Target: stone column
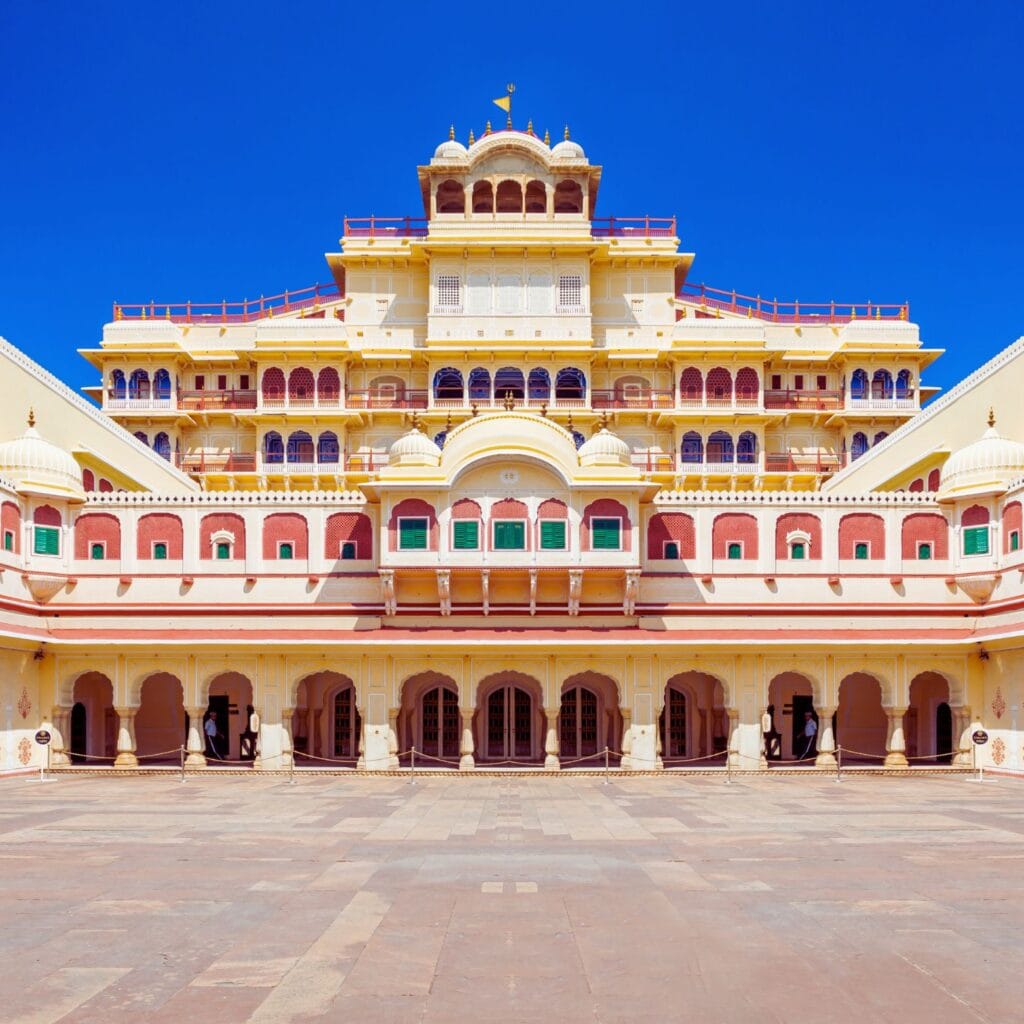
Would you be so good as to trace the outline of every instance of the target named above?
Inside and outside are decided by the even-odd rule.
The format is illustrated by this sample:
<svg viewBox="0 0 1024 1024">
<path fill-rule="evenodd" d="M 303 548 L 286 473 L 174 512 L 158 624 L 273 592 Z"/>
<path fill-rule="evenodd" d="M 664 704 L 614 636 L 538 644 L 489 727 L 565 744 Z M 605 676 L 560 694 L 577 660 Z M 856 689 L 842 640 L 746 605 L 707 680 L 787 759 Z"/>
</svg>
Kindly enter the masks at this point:
<svg viewBox="0 0 1024 1024">
<path fill-rule="evenodd" d="M 972 742 L 970 738 L 970 729 L 972 718 L 972 711 L 969 705 L 951 707 L 953 722 L 952 753 L 951 765 L 969 768 L 973 766 Z"/>
<path fill-rule="evenodd" d="M 311 755 L 316 755 L 316 731 L 317 725 L 315 708 L 307 707 L 305 714 L 306 754 Z"/>
<path fill-rule="evenodd" d="M 58 736 L 53 738 L 51 750 L 50 763 L 51 767 L 65 767 L 71 765 L 70 750 L 70 721 L 72 710 L 71 706 L 55 705 L 52 710 L 52 725 Z"/>
<path fill-rule="evenodd" d="M 185 708 L 189 719 L 186 746 L 186 765 L 192 767 L 204 767 L 207 763 L 205 755 L 205 734 L 203 730 L 203 719 L 207 709 L 206 705 Z"/>
<path fill-rule="evenodd" d="M 904 706 L 884 708 L 888 721 L 888 733 L 886 745 L 887 753 L 883 764 L 888 767 L 907 767 L 908 763 L 905 752 L 904 717 L 908 709 Z"/>
<path fill-rule="evenodd" d="M 472 722 L 475 708 L 460 708 L 461 726 L 460 757 L 459 770 L 471 770 L 475 768 L 474 752 L 475 748 L 473 735 Z"/>
<path fill-rule="evenodd" d="M 836 757 L 835 752 L 836 748 L 833 727 L 833 718 L 837 708 L 829 706 L 817 708 L 818 718 L 817 748 L 818 753 L 814 764 L 818 767 L 832 767 L 836 765 Z"/>
<path fill-rule="evenodd" d="M 739 709 L 731 707 L 726 709 L 728 721 L 727 762 L 729 767 L 736 769 L 743 767 L 740 756 L 739 745 Z"/>
<path fill-rule="evenodd" d="M 115 707 L 115 711 L 118 717 L 117 756 L 114 762 L 114 767 L 125 767 L 132 768 L 138 766 L 138 761 L 135 753 L 136 747 L 134 728 L 134 720 L 139 707 Z"/>
<path fill-rule="evenodd" d="M 400 708 L 389 708 L 388 715 L 388 721 L 389 735 L 388 740 L 389 768 L 399 768 L 399 760 L 398 756 L 399 748 L 397 731 L 398 727 L 398 719 L 400 712 Z"/>
<path fill-rule="evenodd" d="M 560 749 L 559 722 L 560 708 L 550 708 L 544 708 L 546 720 L 545 753 L 544 768 L 550 770 L 560 770 Z"/>
<path fill-rule="evenodd" d="M 290 705 L 281 709 L 281 756 L 280 764 L 282 768 L 290 768 L 294 762 L 293 751 L 293 719 L 296 709 Z"/>
<path fill-rule="evenodd" d="M 632 712 L 631 708 L 620 707 L 620 712 L 622 721 L 621 726 L 621 738 L 620 743 L 622 756 L 621 761 L 621 767 L 628 767 L 628 761 L 632 746 L 631 726 Z"/>
</svg>

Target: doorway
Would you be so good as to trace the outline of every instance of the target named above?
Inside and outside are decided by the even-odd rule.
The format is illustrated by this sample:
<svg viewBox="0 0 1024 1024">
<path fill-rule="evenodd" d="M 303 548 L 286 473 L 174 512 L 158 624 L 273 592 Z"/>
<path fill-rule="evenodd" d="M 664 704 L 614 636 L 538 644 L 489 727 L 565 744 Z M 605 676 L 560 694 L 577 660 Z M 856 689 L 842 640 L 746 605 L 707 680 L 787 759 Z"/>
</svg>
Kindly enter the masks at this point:
<svg viewBox="0 0 1024 1024">
<path fill-rule="evenodd" d="M 953 726 L 951 708 L 947 702 L 942 702 L 937 705 L 935 722 L 936 736 L 936 759 L 941 763 L 949 764 L 952 760 L 953 740 Z"/>
<path fill-rule="evenodd" d="M 533 755 L 533 727 L 532 700 L 530 694 L 522 688 L 513 684 L 500 687 L 491 693 L 487 702 L 487 757 L 491 759 L 531 759 Z"/>
<path fill-rule="evenodd" d="M 422 698 L 422 711 L 420 749 L 426 754 L 436 757 L 459 757 L 459 710 L 457 693 L 447 687 L 438 686 L 427 691 Z"/>
<path fill-rule="evenodd" d="M 229 733 L 230 697 L 226 695 L 210 695 L 208 708 L 203 721 L 204 738 L 206 722 L 216 713 L 216 735 L 207 739 L 207 745 L 212 747 L 216 756 L 223 760 L 229 759 L 230 755 Z"/>
<path fill-rule="evenodd" d="M 813 696 L 794 694 L 792 698 L 792 720 L 791 724 L 792 732 L 791 740 L 794 759 L 799 759 L 805 756 L 813 756 L 817 749 L 817 734 L 808 754 L 804 754 L 805 742 L 804 734 L 805 724 L 805 714 L 809 711 L 817 724 L 818 718 L 813 706 Z"/>
<path fill-rule="evenodd" d="M 70 718 L 70 758 L 73 763 L 81 763 L 86 759 L 83 755 L 87 754 L 87 713 L 85 705 L 81 702 L 76 702 L 73 706 Z"/>
<path fill-rule="evenodd" d="M 672 686 L 668 687 L 666 704 L 661 713 L 662 746 L 666 756 L 670 758 L 685 758 L 687 754 L 687 730 L 686 697 L 684 693 Z"/>
<path fill-rule="evenodd" d="M 572 758 L 588 757 L 596 755 L 598 751 L 598 699 L 594 691 L 582 686 L 568 688 L 563 694 L 560 713 L 560 750 L 563 757 Z"/>
</svg>

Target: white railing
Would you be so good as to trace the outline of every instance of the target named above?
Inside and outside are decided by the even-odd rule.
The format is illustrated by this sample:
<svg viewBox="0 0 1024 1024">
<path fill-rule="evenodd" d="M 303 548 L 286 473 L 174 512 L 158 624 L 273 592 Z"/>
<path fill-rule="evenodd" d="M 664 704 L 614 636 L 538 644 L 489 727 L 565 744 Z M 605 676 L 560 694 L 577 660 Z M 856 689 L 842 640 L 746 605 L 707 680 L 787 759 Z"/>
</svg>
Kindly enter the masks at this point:
<svg viewBox="0 0 1024 1024">
<path fill-rule="evenodd" d="M 148 398 L 116 398 L 106 397 L 104 408 L 108 410 L 145 410 L 170 409 L 174 407 L 174 401 L 171 397 L 159 398 L 152 397 Z"/>
<path fill-rule="evenodd" d="M 849 408 L 855 409 L 878 410 L 882 411 L 903 410 L 915 411 L 918 407 L 915 398 L 911 397 L 904 398 L 849 398 Z"/>
</svg>

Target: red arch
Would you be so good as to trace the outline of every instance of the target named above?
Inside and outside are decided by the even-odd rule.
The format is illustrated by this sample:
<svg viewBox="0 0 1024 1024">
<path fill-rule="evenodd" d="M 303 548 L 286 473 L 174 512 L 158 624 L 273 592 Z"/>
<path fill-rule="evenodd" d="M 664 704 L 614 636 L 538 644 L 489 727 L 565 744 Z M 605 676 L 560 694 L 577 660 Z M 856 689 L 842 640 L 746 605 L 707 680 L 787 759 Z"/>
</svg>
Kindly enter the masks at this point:
<svg viewBox="0 0 1024 1024">
<path fill-rule="evenodd" d="M 95 490 L 95 477 L 93 473 L 90 469 L 86 468 L 83 471 L 83 489 L 87 492 L 91 492 Z"/>
<path fill-rule="evenodd" d="M 498 501 L 493 504 L 490 511 L 489 523 L 504 519 L 517 519 L 526 521 L 527 525 L 524 531 L 524 541 L 527 550 L 531 550 L 531 542 L 529 526 L 529 512 L 525 503 L 516 499 L 507 498 Z M 488 531 L 487 546 L 489 550 L 493 549 L 493 531 L 489 527 Z"/>
<path fill-rule="evenodd" d="M 990 520 L 990 514 L 988 509 L 979 505 L 972 505 L 963 512 L 961 519 L 961 526 L 966 527 L 981 525 L 987 525 Z"/>
<path fill-rule="evenodd" d="M 470 520 L 476 519 L 478 520 L 482 518 L 482 509 L 478 503 L 468 498 L 463 498 L 458 500 L 451 506 L 451 519 Z"/>
<path fill-rule="evenodd" d="M 593 518 L 612 517 L 620 517 L 622 521 L 621 540 L 621 551 L 632 551 L 632 526 L 628 511 L 624 505 L 613 499 L 605 498 L 594 501 L 584 509 L 581 527 L 581 551 L 591 551 L 591 522 Z"/>
<path fill-rule="evenodd" d="M 917 551 L 919 542 L 931 543 L 933 559 L 948 559 L 948 525 L 944 517 L 935 513 L 915 513 L 908 516 L 903 520 L 901 534 L 901 547 L 902 559 L 913 560 L 917 558 Z"/>
<path fill-rule="evenodd" d="M 728 544 L 740 542 L 742 546 L 742 556 L 744 560 L 754 559 L 758 558 L 759 531 L 757 517 L 744 513 L 723 513 L 715 518 L 712 528 L 712 555 L 714 559 L 728 559 Z"/>
<path fill-rule="evenodd" d="M 803 531 L 810 536 L 809 549 L 806 554 L 808 560 L 820 559 L 822 554 L 821 523 L 817 516 L 806 513 L 786 513 L 778 519 L 776 529 L 776 559 L 787 559 L 789 555 L 786 535 L 794 531 Z"/>
<path fill-rule="evenodd" d="M 278 560 L 279 543 L 284 542 L 293 544 L 293 558 L 305 560 L 308 556 L 308 527 L 305 517 L 297 513 L 277 513 L 266 516 L 263 522 L 263 536 L 262 553 L 265 560 Z"/>
<path fill-rule="evenodd" d="M 1018 540 L 1024 539 L 1022 535 L 1022 507 L 1021 502 L 1015 501 L 1006 505 L 1003 510 L 1002 520 L 1003 526 L 1003 547 L 1004 553 L 1009 553 L 1010 533 L 1014 530 L 1018 531 Z"/>
<path fill-rule="evenodd" d="M 217 513 L 206 515 L 202 520 L 200 526 L 200 560 L 212 560 L 216 557 L 212 538 L 214 533 L 224 530 L 232 534 L 234 538 L 234 544 L 232 554 L 233 559 L 243 559 L 245 555 L 245 524 L 241 516 L 231 513 Z"/>
<path fill-rule="evenodd" d="M 110 513 L 88 513 L 79 516 L 75 522 L 74 531 L 74 542 L 75 558 L 84 560 L 90 558 L 91 547 L 93 543 L 105 543 L 105 560 L 120 560 L 120 543 L 121 535 L 120 520 Z"/>
<path fill-rule="evenodd" d="M 935 492 L 939 489 L 941 474 L 939 469 L 934 469 L 929 473 L 927 483 L 927 490 L 930 492 Z"/>
<path fill-rule="evenodd" d="M 181 519 L 176 515 L 165 513 L 150 513 L 141 517 L 137 526 L 137 557 L 141 560 L 149 560 L 153 558 L 153 547 L 155 543 L 164 543 L 167 547 L 167 557 L 170 561 L 183 559 L 183 529 Z"/>
<path fill-rule="evenodd" d="M 885 558 L 885 522 L 880 516 L 869 513 L 854 513 L 842 517 L 839 526 L 839 558 L 853 560 L 857 543 L 868 542 L 870 560 L 876 560 Z"/>
<path fill-rule="evenodd" d="M 42 526 L 49 526 L 60 527 L 62 523 L 60 512 L 52 506 L 44 505 L 36 508 L 33 515 L 33 523 Z"/>
<path fill-rule="evenodd" d="M 4 532 L 9 531 L 13 532 L 14 542 L 13 553 L 20 553 L 21 518 L 18 506 L 12 502 L 4 502 L 0 507 L 0 542 Z"/>
<path fill-rule="evenodd" d="M 325 557 L 329 559 L 337 559 L 341 557 L 342 545 L 346 542 L 353 542 L 356 546 L 356 559 L 367 560 L 373 558 L 373 536 L 371 519 L 363 513 L 342 512 L 333 514 L 328 517 L 325 528 Z"/>
<path fill-rule="evenodd" d="M 695 557 L 695 530 L 693 518 L 689 515 L 682 513 L 655 513 L 649 521 L 647 532 L 647 558 L 652 559 L 662 559 L 664 555 L 664 546 L 666 542 L 675 542 L 678 546 L 680 559 L 690 559 Z"/>
</svg>

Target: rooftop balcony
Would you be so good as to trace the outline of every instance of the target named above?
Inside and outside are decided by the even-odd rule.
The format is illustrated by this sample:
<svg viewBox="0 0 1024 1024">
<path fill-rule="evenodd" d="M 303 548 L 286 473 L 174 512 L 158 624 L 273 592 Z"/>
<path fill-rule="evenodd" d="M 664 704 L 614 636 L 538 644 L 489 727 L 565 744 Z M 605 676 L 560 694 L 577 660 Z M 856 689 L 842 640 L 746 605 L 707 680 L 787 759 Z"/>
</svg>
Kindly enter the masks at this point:
<svg viewBox="0 0 1024 1024">
<path fill-rule="evenodd" d="M 677 225 L 676 218 L 644 217 L 612 217 L 594 218 L 589 221 L 591 238 L 672 238 L 676 236 Z M 344 238 L 420 238 L 429 236 L 432 222 L 426 218 L 402 217 L 344 218 Z M 559 220 L 549 221 L 545 217 L 517 214 L 510 217 L 500 214 L 470 214 L 465 217 L 465 225 L 492 224 L 492 217 L 504 217 L 504 222 L 523 227 L 542 227 L 549 223 L 557 224 Z M 460 215 L 454 222 L 463 223 Z"/>
<path fill-rule="evenodd" d="M 828 475 L 836 472 L 848 464 L 848 456 L 842 454 L 820 453 L 798 454 L 763 452 L 753 456 L 739 455 L 732 459 L 709 457 L 695 458 L 674 453 L 648 452 L 635 452 L 631 457 L 632 465 L 648 474 L 710 476 L 760 475 L 766 473 Z"/>
<path fill-rule="evenodd" d="M 796 324 L 822 324 L 845 323 L 858 319 L 909 321 L 909 303 L 896 304 L 860 303 L 803 303 L 797 300 L 791 302 L 746 295 L 734 291 L 727 291 L 700 284 L 685 283 L 678 294 L 678 298 L 702 307 L 710 317 L 724 312 L 775 323 Z"/>
<path fill-rule="evenodd" d="M 177 323 L 241 324 L 284 315 L 324 315 L 323 307 L 343 298 L 336 284 L 318 284 L 304 288 L 251 300 L 231 301 L 223 300 L 219 303 L 157 302 L 138 304 L 113 304 L 113 317 L 114 321 L 129 320 L 145 321 L 162 319 Z M 343 310 L 338 308 L 333 315 L 343 320 Z"/>
<path fill-rule="evenodd" d="M 844 396 L 842 391 L 820 390 L 766 390 L 764 394 L 764 408 L 771 410 L 802 410 L 815 411 L 840 409 L 843 405 Z"/>
<path fill-rule="evenodd" d="M 336 475 L 341 473 L 362 474 L 378 471 L 388 464 L 388 456 L 384 453 L 344 453 L 335 461 L 312 462 L 304 452 L 297 458 L 283 457 L 279 460 L 269 460 L 258 452 L 237 452 L 233 453 L 200 453 L 178 454 L 173 463 L 184 472 L 194 475 L 258 474 L 291 476 Z"/>
</svg>

